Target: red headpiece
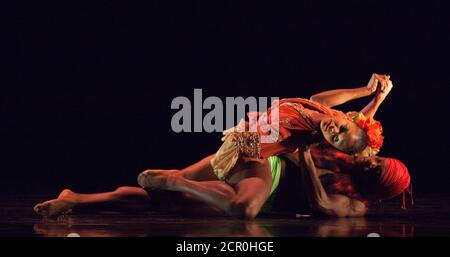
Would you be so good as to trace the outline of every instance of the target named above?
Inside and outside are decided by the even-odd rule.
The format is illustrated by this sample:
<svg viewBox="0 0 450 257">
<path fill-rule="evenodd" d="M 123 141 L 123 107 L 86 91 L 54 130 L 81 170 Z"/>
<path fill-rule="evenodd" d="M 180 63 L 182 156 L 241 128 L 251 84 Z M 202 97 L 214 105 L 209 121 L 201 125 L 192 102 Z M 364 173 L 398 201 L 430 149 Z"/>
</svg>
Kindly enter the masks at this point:
<svg viewBox="0 0 450 257">
<path fill-rule="evenodd" d="M 382 126 L 380 122 L 372 118 L 373 117 L 366 118 L 362 112 L 350 112 L 346 115 L 352 120 L 360 127 L 364 130 L 368 138 L 368 147 L 363 151 L 365 156 L 369 156 L 376 155 L 380 150 L 383 144 L 384 138 L 382 135 L 383 131 Z"/>
<path fill-rule="evenodd" d="M 368 146 L 369 146 L 375 150 L 378 151 L 380 150 L 383 144 L 384 138 L 382 135 L 383 130 L 382 126 L 380 122 L 375 120 L 372 118 L 369 118 L 365 119 L 358 119 L 357 123 L 366 133 L 368 137 Z"/>
<path fill-rule="evenodd" d="M 393 198 L 406 190 L 410 190 L 410 175 L 406 166 L 400 161 L 396 159 L 392 158 L 386 158 L 383 164 L 380 178 L 380 182 L 377 189 L 377 196 L 382 200 Z"/>
</svg>

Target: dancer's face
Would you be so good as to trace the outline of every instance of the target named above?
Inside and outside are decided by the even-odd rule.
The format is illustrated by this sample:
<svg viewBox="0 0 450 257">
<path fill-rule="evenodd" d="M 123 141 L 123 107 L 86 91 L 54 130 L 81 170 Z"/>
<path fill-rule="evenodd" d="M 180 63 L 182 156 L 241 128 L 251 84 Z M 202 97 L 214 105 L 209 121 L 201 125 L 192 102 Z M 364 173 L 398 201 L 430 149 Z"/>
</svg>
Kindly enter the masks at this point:
<svg viewBox="0 0 450 257">
<path fill-rule="evenodd" d="M 364 133 L 360 127 L 353 122 L 343 118 L 331 117 L 322 120 L 320 124 L 320 128 L 325 139 L 329 143 L 337 149 L 343 152 L 348 153 L 355 153 L 363 150 L 366 144 L 361 142 L 363 133 Z"/>
</svg>

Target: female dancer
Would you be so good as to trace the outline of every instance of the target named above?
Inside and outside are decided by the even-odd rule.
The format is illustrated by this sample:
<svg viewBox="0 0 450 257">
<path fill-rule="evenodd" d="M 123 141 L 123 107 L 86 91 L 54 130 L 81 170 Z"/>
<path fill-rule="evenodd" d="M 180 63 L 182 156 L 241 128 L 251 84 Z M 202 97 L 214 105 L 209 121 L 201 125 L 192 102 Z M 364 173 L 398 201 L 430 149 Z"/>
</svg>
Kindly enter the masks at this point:
<svg viewBox="0 0 450 257">
<path fill-rule="evenodd" d="M 244 162 L 266 160 L 268 157 L 295 151 L 297 148 L 325 141 L 335 148 L 345 153 L 354 154 L 362 152 L 369 148 L 375 148 L 379 150 L 383 141 L 381 125 L 372 118 L 379 104 L 373 104 L 380 101 L 373 101 L 357 115 L 346 115 L 329 107 L 370 94 L 367 92 L 375 92 L 379 81 L 383 82 L 376 99 L 388 94 L 388 85 L 392 85 L 388 76 L 374 74 L 366 87 L 357 89 L 328 91 L 311 97 L 313 101 L 300 98 L 293 98 L 283 99 L 275 103 L 266 113 L 249 113 L 250 122 L 242 122 L 236 127 L 224 132 L 224 142 L 214 157 L 210 161 L 213 171 L 219 179 L 226 180 L 229 173 L 239 160 Z M 145 188 L 160 187 L 159 181 L 168 177 L 165 171 L 150 170 L 140 174 L 138 178 L 139 184 Z M 363 118 L 366 113 L 368 119 Z M 333 101 L 329 98 L 337 98 Z"/>
<path fill-rule="evenodd" d="M 210 164 L 217 156 L 212 155 L 193 165 L 181 171 L 175 170 L 171 172 L 154 170 L 145 172 L 138 177 L 141 185 L 162 189 L 182 192 L 228 214 L 250 218 L 255 217 L 268 197 L 272 187 L 272 179 L 270 165 L 268 159 L 256 160 L 245 160 L 241 158 L 236 159 L 234 164 L 225 173 L 226 183 L 218 179 L 218 173 L 213 170 Z M 139 198 L 143 199 L 148 197 L 145 191 L 141 189 L 128 187 L 123 187 L 113 192 L 107 193 L 88 195 L 75 194 L 68 190 L 63 191 L 59 198 L 36 206 L 35 210 L 42 215 L 53 216 L 78 204 L 128 200 Z M 346 205 L 338 204 L 332 207 L 336 209 L 332 213 L 337 216 L 349 216 L 359 215 L 363 213 L 352 209 L 359 204 Z M 325 113 L 330 113 L 334 111 L 307 101 L 305 105 L 315 107 L 320 106 L 314 110 L 305 110 L 311 114 L 318 116 Z M 337 136 L 331 128 L 329 132 L 325 130 L 340 122 L 327 117 L 332 120 L 322 126 L 325 139 Z M 367 88 L 374 93 L 379 78 L 374 74 Z M 295 101 L 287 101 L 287 112 L 296 111 L 299 106 Z M 353 151 L 351 146 L 332 140 L 337 148 Z M 354 98 L 365 96 L 361 94 L 354 94 L 355 90 L 342 90 L 343 95 L 349 95 L 351 91 Z M 338 133 L 339 139 L 348 137 L 353 133 L 347 133 L 348 129 Z M 273 147 L 283 151 L 289 148 L 289 143 Z M 283 133 L 289 135 L 290 124 L 285 124 Z M 378 90 L 377 94 L 386 94 L 389 92 Z M 342 123 L 349 124 L 348 119 Z M 343 97 L 351 100 L 350 96 Z M 372 105 L 372 109 L 378 106 Z M 300 119 L 295 121 L 305 121 Z M 362 90 L 358 92 L 367 92 Z"/>
</svg>

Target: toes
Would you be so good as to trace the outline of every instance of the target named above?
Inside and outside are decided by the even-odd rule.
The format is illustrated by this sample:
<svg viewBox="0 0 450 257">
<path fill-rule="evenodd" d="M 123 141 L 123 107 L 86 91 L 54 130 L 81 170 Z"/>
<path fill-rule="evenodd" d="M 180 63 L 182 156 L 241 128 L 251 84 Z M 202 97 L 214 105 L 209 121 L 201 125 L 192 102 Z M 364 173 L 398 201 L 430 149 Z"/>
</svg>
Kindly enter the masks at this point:
<svg viewBox="0 0 450 257">
<path fill-rule="evenodd" d="M 145 187 L 145 182 L 146 174 L 147 173 L 143 172 L 139 174 L 138 179 L 138 183 L 141 187 Z"/>
<path fill-rule="evenodd" d="M 49 204 L 41 203 L 39 204 L 38 204 L 32 209 L 36 212 L 35 213 L 41 216 L 46 217 L 49 215 Z"/>
<path fill-rule="evenodd" d="M 166 183 L 169 177 L 172 177 L 172 174 L 165 172 L 167 171 L 157 170 L 147 170 L 139 174 L 137 179 L 140 186 L 144 188 L 155 188 L 166 189 Z"/>
<path fill-rule="evenodd" d="M 138 179 L 138 184 L 142 187 L 149 187 L 150 181 L 150 180 L 156 173 L 152 170 L 148 170 L 139 174 Z"/>
<path fill-rule="evenodd" d="M 41 204 L 38 204 L 34 206 L 33 209 L 35 213 L 40 214 L 42 206 Z"/>
</svg>

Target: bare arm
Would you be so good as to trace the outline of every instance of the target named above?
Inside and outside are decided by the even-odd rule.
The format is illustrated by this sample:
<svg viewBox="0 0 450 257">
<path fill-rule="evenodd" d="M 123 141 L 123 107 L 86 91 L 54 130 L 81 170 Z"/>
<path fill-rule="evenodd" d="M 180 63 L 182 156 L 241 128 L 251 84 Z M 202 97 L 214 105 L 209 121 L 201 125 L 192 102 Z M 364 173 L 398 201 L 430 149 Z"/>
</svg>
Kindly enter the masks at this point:
<svg viewBox="0 0 450 257">
<path fill-rule="evenodd" d="M 371 78 L 367 85 L 367 86 L 349 89 L 339 89 L 331 90 L 319 93 L 311 96 L 310 100 L 326 105 L 330 107 L 340 105 L 352 100 L 368 96 L 376 92 L 378 82 L 383 79 L 383 75 L 372 74 Z"/>
<path fill-rule="evenodd" d="M 383 102 L 392 89 L 393 88 L 393 84 L 391 80 L 390 81 L 388 76 L 388 80 L 384 81 L 381 82 L 381 86 L 377 88 L 376 94 L 373 100 L 364 108 L 360 111 L 368 118 L 369 117 L 374 117 L 379 107 Z"/>
<path fill-rule="evenodd" d="M 337 217 L 349 217 L 364 216 L 367 211 L 366 206 L 361 201 L 355 200 L 343 195 L 332 194 L 328 195 L 321 183 L 316 169 L 309 150 L 299 151 L 299 156 L 300 166 L 305 186 L 308 193 L 308 196 L 313 206 L 312 207 L 321 212 L 327 215 Z"/>
<path fill-rule="evenodd" d="M 360 88 L 346 89 L 341 89 L 331 90 L 319 93 L 311 96 L 310 100 L 313 101 L 318 102 L 327 106 L 332 107 L 343 104 L 349 101 L 360 98 L 368 96 L 373 93 L 365 87 L 358 87 Z"/>
</svg>

